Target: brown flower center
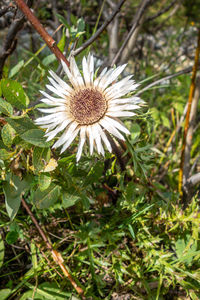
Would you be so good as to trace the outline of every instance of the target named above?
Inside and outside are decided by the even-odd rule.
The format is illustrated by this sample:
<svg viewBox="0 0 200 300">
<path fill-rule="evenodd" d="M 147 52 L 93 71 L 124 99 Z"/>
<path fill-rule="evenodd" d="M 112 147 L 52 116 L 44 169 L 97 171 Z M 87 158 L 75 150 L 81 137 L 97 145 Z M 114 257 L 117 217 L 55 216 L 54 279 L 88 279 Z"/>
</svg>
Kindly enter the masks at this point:
<svg viewBox="0 0 200 300">
<path fill-rule="evenodd" d="M 95 89 L 87 88 L 77 92 L 70 100 L 70 111 L 76 121 L 81 125 L 87 125 L 92 124 L 98 121 L 104 115 L 107 108 L 105 97 L 98 91 Z"/>
</svg>

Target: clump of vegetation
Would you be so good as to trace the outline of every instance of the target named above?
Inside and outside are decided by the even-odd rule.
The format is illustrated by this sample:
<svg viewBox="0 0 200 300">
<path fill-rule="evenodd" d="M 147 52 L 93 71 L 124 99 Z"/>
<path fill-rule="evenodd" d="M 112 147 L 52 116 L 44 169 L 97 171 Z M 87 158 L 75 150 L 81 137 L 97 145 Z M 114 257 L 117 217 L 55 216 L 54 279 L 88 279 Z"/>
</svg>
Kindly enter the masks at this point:
<svg viewBox="0 0 200 300">
<path fill-rule="evenodd" d="M 40 22 L 32 28 L 30 15 L 25 12 L 25 17 L 17 5 L 25 5 L 24 1 L 15 0 L 16 4 L 9 5 L 4 0 L 0 13 L 0 24 L 3 34 L 0 58 L 0 189 L 1 193 L 0 224 L 0 299 L 40 300 L 51 299 L 148 299 L 157 300 L 186 299 L 197 300 L 200 296 L 199 192 L 200 172 L 199 157 L 200 129 L 198 120 L 200 84 L 198 65 L 200 42 L 196 7 L 199 1 L 193 1 L 190 11 L 188 1 L 125 1 L 103 1 L 99 4 L 95 1 L 55 1 L 35 3 L 27 2 Z M 62 153 L 51 147 L 60 135 L 47 142 L 44 128 L 37 126 L 35 120 L 43 114 L 37 109 L 48 108 L 47 104 L 41 102 L 40 90 L 44 91 L 48 82 L 49 70 L 53 70 L 69 84 L 69 80 L 63 73 L 59 60 L 63 58 L 68 64 L 68 55 L 75 56 L 79 69 L 83 75 L 82 60 L 89 52 L 94 55 L 96 70 L 94 76 L 98 77 L 104 67 L 114 68 L 124 63 L 128 63 L 120 78 L 135 74 L 134 79 L 141 85 L 127 96 L 140 97 L 144 102 L 136 115 L 121 119 L 131 135 L 123 135 L 126 141 L 122 141 L 111 134 L 108 140 L 112 147 L 112 153 L 105 151 L 105 157 L 95 152 L 91 155 L 86 145 L 78 164 L 76 158 L 79 143 L 78 138 L 74 139 L 68 149 Z M 44 26 L 48 31 L 41 38 L 38 34 Z M 193 105 L 188 104 L 188 96 Z"/>
</svg>

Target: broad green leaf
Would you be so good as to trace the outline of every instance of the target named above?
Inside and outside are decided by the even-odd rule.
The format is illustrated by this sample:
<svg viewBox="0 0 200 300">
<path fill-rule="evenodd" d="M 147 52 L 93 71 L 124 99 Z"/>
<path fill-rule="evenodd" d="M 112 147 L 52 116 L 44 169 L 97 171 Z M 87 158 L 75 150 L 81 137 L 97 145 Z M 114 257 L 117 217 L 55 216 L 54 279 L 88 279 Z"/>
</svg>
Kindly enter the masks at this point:
<svg viewBox="0 0 200 300">
<path fill-rule="evenodd" d="M 1 112 L 6 115 L 8 115 L 8 116 L 13 114 L 13 109 L 12 105 L 5 100 L 1 98 L 0 99 L 0 112 Z"/>
<path fill-rule="evenodd" d="M 14 244 L 18 239 L 19 235 L 17 231 L 11 231 L 7 233 L 6 238 L 6 242 L 9 244 Z"/>
<path fill-rule="evenodd" d="M 2 129 L 1 134 L 3 142 L 7 147 L 10 147 L 12 144 L 13 140 L 15 136 L 15 130 L 7 123 Z"/>
<path fill-rule="evenodd" d="M 46 138 L 44 136 L 45 132 L 39 129 L 31 129 L 21 135 L 22 140 L 23 139 L 27 142 L 33 145 L 40 147 L 48 147 L 53 143 L 51 142 L 46 142 Z"/>
<path fill-rule="evenodd" d="M 43 173 L 42 172 L 39 176 L 39 180 L 38 184 L 39 182 L 39 187 L 41 191 L 44 191 L 45 190 L 50 186 L 51 182 L 51 177 Z"/>
<path fill-rule="evenodd" d="M 23 66 L 24 64 L 24 60 L 19 61 L 12 69 L 11 69 L 9 74 L 9 78 L 11 78 L 17 74 Z"/>
<path fill-rule="evenodd" d="M 50 157 L 50 150 L 49 148 L 45 148 L 35 147 L 33 151 L 33 165 L 36 172 L 38 172 L 42 170 L 49 161 Z"/>
<path fill-rule="evenodd" d="M 42 191 L 39 189 L 37 189 L 34 193 L 33 200 L 37 208 L 41 209 L 48 208 L 54 204 L 57 200 L 60 194 L 60 187 L 54 184 L 51 184 L 46 190 Z"/>
<path fill-rule="evenodd" d="M 72 194 L 65 192 L 63 192 L 62 195 L 62 205 L 64 208 L 68 208 L 74 205 L 81 199 L 80 196 L 75 193 L 76 194 Z"/>
<path fill-rule="evenodd" d="M 30 188 L 30 184 L 32 180 L 32 178 L 31 177 L 27 177 L 25 178 L 21 181 L 18 176 L 13 175 L 11 179 L 12 180 L 6 181 L 3 185 L 3 189 L 5 197 L 6 207 L 7 212 L 11 220 L 13 220 L 17 213 L 19 209 L 21 201 L 21 196 L 24 192 Z"/>
<path fill-rule="evenodd" d="M 15 130 L 19 135 L 21 135 L 29 130 L 33 129 L 37 129 L 37 127 L 33 122 L 31 119 L 26 116 L 21 117 L 20 115 L 20 117 L 16 117 L 8 118 L 7 116 L 6 120 Z"/>
<path fill-rule="evenodd" d="M 1 234 L 0 236 L 0 269 L 2 267 L 4 259 L 4 255 L 5 249 L 3 239 Z"/>
<path fill-rule="evenodd" d="M 5 149 L 0 149 L 0 159 L 5 160 L 9 159 L 16 153 L 14 152 L 9 152 Z"/>
<path fill-rule="evenodd" d="M 11 289 L 3 289 L 1 290 L 0 291 L 0 299 L 3 300 L 7 299 L 8 297 L 11 293 L 12 292 Z"/>
<path fill-rule="evenodd" d="M 19 109 L 23 109 L 26 108 L 29 103 L 29 101 L 28 97 L 24 91 L 22 86 L 19 82 L 9 79 L 2 79 L 1 82 L 2 93 L 4 97 L 5 97 L 7 101 Z"/>
</svg>

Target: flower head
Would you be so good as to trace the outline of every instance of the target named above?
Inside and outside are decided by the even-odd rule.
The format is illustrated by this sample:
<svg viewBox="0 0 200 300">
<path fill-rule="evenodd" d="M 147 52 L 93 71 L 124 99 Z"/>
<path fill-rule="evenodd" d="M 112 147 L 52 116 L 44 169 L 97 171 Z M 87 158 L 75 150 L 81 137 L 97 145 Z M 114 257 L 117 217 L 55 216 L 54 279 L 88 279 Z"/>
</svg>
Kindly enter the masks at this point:
<svg viewBox="0 0 200 300">
<path fill-rule="evenodd" d="M 41 101 L 50 106 L 50 108 L 38 109 L 48 115 L 38 118 L 35 123 L 46 129 L 46 133 L 47 141 L 52 140 L 58 133 L 63 132 L 53 146 L 55 148 L 62 146 L 61 153 L 65 151 L 71 144 L 78 134 L 80 134 L 80 139 L 77 154 L 77 161 L 80 159 L 83 147 L 87 138 L 89 142 L 90 151 L 91 155 L 95 146 L 98 153 L 104 154 L 103 143 L 110 153 L 112 149 L 106 134 L 110 134 L 119 139 L 124 140 L 122 133 L 129 134 L 128 130 L 118 118 L 121 117 L 130 117 L 136 115 L 132 111 L 139 108 L 138 103 L 143 102 L 137 97 L 123 98 L 129 93 L 135 90 L 138 85 L 130 78 L 133 76 L 128 76 L 121 80 L 116 82 L 117 77 L 122 73 L 126 65 L 119 66 L 115 69 L 111 68 L 108 71 L 106 67 L 96 79 L 94 79 L 94 60 L 93 56 L 89 54 L 87 58 L 83 57 L 82 64 L 83 77 L 81 74 L 74 59 L 70 58 L 70 70 L 62 60 L 63 68 L 71 84 L 68 84 L 64 81 L 52 71 L 49 71 L 51 77 L 47 77 L 52 85 L 46 85 L 47 89 L 57 95 L 57 97 L 53 97 L 45 92 L 41 91 L 44 97 Z"/>
</svg>

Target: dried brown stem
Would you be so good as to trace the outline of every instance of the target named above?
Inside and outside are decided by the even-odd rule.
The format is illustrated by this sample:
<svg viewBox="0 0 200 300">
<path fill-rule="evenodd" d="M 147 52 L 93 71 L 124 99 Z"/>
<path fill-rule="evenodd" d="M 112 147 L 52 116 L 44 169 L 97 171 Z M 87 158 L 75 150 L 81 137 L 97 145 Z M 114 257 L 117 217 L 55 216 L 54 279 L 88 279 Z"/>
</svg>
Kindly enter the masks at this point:
<svg viewBox="0 0 200 300">
<path fill-rule="evenodd" d="M 31 11 L 28 6 L 27 6 L 23 0 L 14 0 L 20 9 L 24 14 L 36 30 L 40 35 L 50 49 L 55 55 L 59 61 L 62 60 L 66 63 L 69 68 L 69 62 L 63 54 L 59 49 L 56 44 L 55 40 L 51 37 L 43 27 L 39 21 L 36 17 Z"/>
<path fill-rule="evenodd" d="M 188 131 L 186 139 L 185 153 L 184 162 L 185 160 L 183 171 L 183 188 L 184 186 L 184 185 L 187 181 L 189 177 L 190 169 L 190 154 L 192 145 L 192 141 L 194 130 L 196 118 L 197 110 L 198 103 L 200 95 L 200 77 L 198 76 L 195 85 L 196 83 L 196 86 L 192 103 L 191 108 L 189 124 Z"/>
<path fill-rule="evenodd" d="M 197 74 L 199 60 L 200 48 L 200 29 L 199 27 L 198 34 L 198 38 L 196 50 L 195 55 L 194 65 L 193 67 L 191 83 L 190 87 L 188 103 L 188 107 L 187 111 L 185 124 L 184 128 L 184 132 L 182 145 L 181 154 L 181 161 L 179 175 L 179 191 L 181 198 L 183 195 L 183 189 L 182 191 L 183 183 L 183 171 L 185 160 L 185 153 L 186 141 L 188 130 L 189 124 L 190 114 L 195 88 L 196 72 Z"/>
<path fill-rule="evenodd" d="M 45 243 L 48 250 L 51 252 L 53 260 L 59 265 L 62 270 L 64 274 L 69 280 L 70 282 L 82 299 L 85 299 L 83 289 L 78 286 L 74 280 L 71 275 L 68 271 L 63 263 L 64 261 L 61 255 L 58 251 L 54 250 L 51 243 L 47 237 L 43 230 L 40 226 L 37 221 L 26 202 L 22 197 L 22 204 L 31 218 L 31 219 L 35 225 L 38 231 Z"/>
</svg>

